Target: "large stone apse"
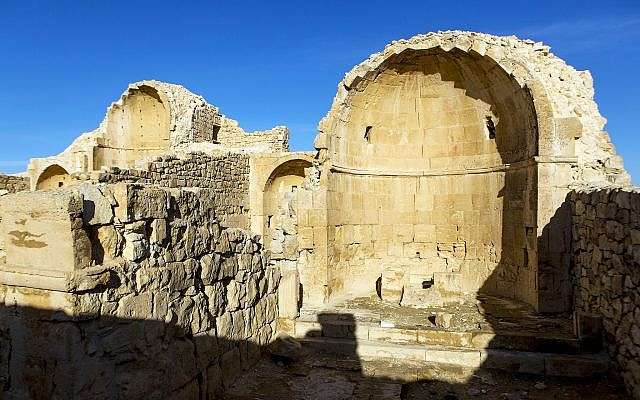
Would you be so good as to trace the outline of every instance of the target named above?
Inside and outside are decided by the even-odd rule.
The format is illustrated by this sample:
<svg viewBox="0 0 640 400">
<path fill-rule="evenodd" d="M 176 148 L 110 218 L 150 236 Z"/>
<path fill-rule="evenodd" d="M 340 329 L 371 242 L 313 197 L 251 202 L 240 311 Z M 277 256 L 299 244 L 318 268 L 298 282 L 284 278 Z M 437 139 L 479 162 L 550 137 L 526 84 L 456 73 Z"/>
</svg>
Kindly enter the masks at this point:
<svg viewBox="0 0 640 400">
<path fill-rule="evenodd" d="M 110 105 L 100 126 L 79 136 L 59 155 L 31 159 L 27 171 L 15 176 L 0 175 L 0 399 L 225 399 L 468 398 L 534 398 L 624 398 L 620 377 L 630 393 L 640 400 L 640 197 L 604 129 L 605 120 L 596 106 L 591 74 L 568 66 L 540 42 L 451 30 L 394 41 L 353 68 L 339 84 L 330 110 L 319 123 L 313 151 L 291 153 L 286 126 L 248 133 L 204 98 L 179 85 L 150 80 L 133 83 Z"/>
<path fill-rule="evenodd" d="M 332 162 L 328 197 L 329 225 L 332 229 L 332 268 L 329 284 L 332 291 L 361 294 L 375 290 L 378 277 L 382 298 L 389 296 L 406 304 L 454 301 L 464 293 L 486 292 L 534 302 L 536 264 L 535 229 L 537 200 L 534 158 L 537 154 L 537 122 L 531 94 L 490 59 L 457 51 L 428 50 L 422 51 L 406 50 L 380 64 L 371 81 L 364 80 L 347 100 L 349 107 L 335 125 L 327 156 Z"/>
</svg>

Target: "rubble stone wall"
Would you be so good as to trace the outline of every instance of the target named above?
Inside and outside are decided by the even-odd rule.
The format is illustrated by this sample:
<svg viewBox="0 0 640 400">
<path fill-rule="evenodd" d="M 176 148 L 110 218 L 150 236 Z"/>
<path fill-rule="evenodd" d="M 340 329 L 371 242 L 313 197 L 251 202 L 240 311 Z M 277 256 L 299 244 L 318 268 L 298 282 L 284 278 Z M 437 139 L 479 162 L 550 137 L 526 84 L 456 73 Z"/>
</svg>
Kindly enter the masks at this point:
<svg viewBox="0 0 640 400">
<path fill-rule="evenodd" d="M 573 218 L 573 246 L 577 287 L 575 299 L 577 311 L 583 314 L 601 316 L 605 340 L 613 360 L 617 362 L 620 371 L 628 387 L 636 398 L 640 398 L 640 195 L 639 189 L 607 187 L 603 188 L 591 188 L 574 191 L 569 196 Z"/>
<path fill-rule="evenodd" d="M 5 190 L 9 193 L 13 193 L 26 190 L 29 190 L 29 178 L 24 177 L 12 176 L 0 174 L 0 192 Z"/>
<path fill-rule="evenodd" d="M 214 205 L 216 214 L 226 226 L 238 227 L 248 229 L 249 225 L 249 158 L 245 155 L 232 153 L 216 156 L 210 156 L 202 154 L 191 154 L 189 158 L 181 159 L 169 156 L 161 157 L 155 161 L 148 164 L 146 170 L 112 168 L 109 172 L 102 173 L 99 178 L 100 182 L 106 183 L 127 182 L 152 185 L 171 188 L 179 187 L 198 188 L 209 188 L 218 194 Z"/>
<path fill-rule="evenodd" d="M 65 274 L 66 289 L 60 290 L 6 284 L 4 272 L 0 277 L 0 388 L 8 398 L 25 399 L 72 398 L 76 399 L 215 398 L 245 369 L 258 359 L 262 347 L 272 340 L 277 313 L 278 270 L 270 267 L 258 238 L 241 229 L 225 227 L 218 222 L 215 213 L 217 192 L 211 189 L 189 190 L 120 185 L 86 185 L 60 194 L 56 191 L 29 193 L 34 203 L 42 200 L 39 196 L 67 197 L 56 203 L 74 205 L 60 208 L 56 215 L 83 227 L 70 242 L 77 251 L 90 256 L 93 263 Z M 79 203 L 83 218 L 77 218 Z M 60 210 L 70 209 L 65 218 Z M 92 246 L 82 246 L 88 238 Z M 2 272 L 11 267 L 0 265 Z"/>
<path fill-rule="evenodd" d="M 287 128 L 283 126 L 278 126 L 266 131 L 245 132 L 239 125 L 237 121 L 224 117 L 222 120 L 220 130 L 217 135 L 218 141 L 225 146 L 225 148 L 241 150 L 245 152 L 263 152 L 276 153 L 289 151 L 289 132 Z"/>
</svg>

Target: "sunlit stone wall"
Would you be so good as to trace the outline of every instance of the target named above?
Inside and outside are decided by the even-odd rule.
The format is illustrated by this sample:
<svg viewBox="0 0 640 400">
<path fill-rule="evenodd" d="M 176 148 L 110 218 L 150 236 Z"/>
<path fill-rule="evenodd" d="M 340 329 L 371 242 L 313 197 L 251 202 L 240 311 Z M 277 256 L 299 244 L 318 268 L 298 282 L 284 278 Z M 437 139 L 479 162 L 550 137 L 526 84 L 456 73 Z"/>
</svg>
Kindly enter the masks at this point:
<svg viewBox="0 0 640 400">
<path fill-rule="evenodd" d="M 536 119 L 530 94 L 488 59 L 454 51 L 404 51 L 385 62 L 371 81 L 363 82 L 350 96 L 348 109 L 335 127 L 328 153 L 332 164 L 327 201 L 331 264 L 329 285 L 334 294 L 367 294 L 375 291 L 377 278 L 381 277 L 382 296 L 405 304 L 438 303 L 460 300 L 463 293 L 491 293 L 533 302 L 532 290 L 535 286 L 535 240 L 536 178 L 532 158 L 536 153 Z M 423 281 L 434 281 L 432 290 L 423 290 Z"/>
<path fill-rule="evenodd" d="M 0 262 L 0 389 L 12 398 L 80 398 L 103 399 L 130 398 L 188 398 L 215 397 L 258 358 L 260 351 L 273 337 L 277 315 L 278 270 L 268 266 L 268 260 L 257 237 L 242 229 L 226 227 L 219 222 L 215 213 L 218 194 L 214 189 L 166 189 L 121 183 L 113 185 L 80 185 L 72 189 L 44 192 L 25 192 L 1 197 L 2 220 L 0 231 L 5 243 L 6 256 Z"/>
</svg>

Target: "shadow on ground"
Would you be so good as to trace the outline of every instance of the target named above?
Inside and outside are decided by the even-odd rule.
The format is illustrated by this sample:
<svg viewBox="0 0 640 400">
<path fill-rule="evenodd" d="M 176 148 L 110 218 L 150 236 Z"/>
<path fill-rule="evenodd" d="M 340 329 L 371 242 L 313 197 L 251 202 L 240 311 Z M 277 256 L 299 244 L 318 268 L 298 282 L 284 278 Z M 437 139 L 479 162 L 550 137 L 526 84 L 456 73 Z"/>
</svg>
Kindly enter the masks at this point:
<svg viewBox="0 0 640 400">
<path fill-rule="evenodd" d="M 609 376 L 599 376 L 589 379 L 547 377 L 480 368 L 475 370 L 453 365 L 437 364 L 421 368 L 420 373 L 431 378 L 410 381 L 406 368 L 412 366 L 406 362 L 396 364 L 388 360 L 363 360 L 358 356 L 357 339 L 351 348 L 340 347 L 339 354 L 329 353 L 319 349 L 305 348 L 297 358 L 293 351 L 291 358 L 268 355 L 257 365 L 245 373 L 226 393 L 226 398 L 232 400 L 269 399 L 438 399 L 446 400 L 467 399 L 505 399 L 509 400 L 526 399 L 628 399 L 618 380 Z M 326 314 L 319 316 L 319 321 L 334 321 L 338 318 L 355 322 L 353 315 L 345 314 Z M 321 336 L 323 332 L 309 332 L 308 337 L 315 338 Z"/>
<path fill-rule="evenodd" d="M 274 357 L 266 348 L 254 345 L 251 341 L 187 335 L 178 324 L 153 321 L 86 316 L 81 320 L 72 321 L 62 313 L 18 307 L 1 309 L 0 362 L 0 382 L 3 399 L 254 399 L 456 399 L 474 398 L 495 399 L 625 399 L 621 387 L 606 379 L 581 380 L 553 379 L 480 370 L 468 381 L 455 380 L 461 372 L 452 367 L 434 365 L 431 369 L 434 378 L 411 383 L 379 376 L 392 376 L 403 367 L 382 362 L 364 362 L 358 358 L 357 340 L 352 348 L 342 349 L 340 354 L 330 354 L 305 348 L 298 352 L 294 349 L 290 357 Z M 354 316 L 339 315 L 346 320 Z"/>
</svg>

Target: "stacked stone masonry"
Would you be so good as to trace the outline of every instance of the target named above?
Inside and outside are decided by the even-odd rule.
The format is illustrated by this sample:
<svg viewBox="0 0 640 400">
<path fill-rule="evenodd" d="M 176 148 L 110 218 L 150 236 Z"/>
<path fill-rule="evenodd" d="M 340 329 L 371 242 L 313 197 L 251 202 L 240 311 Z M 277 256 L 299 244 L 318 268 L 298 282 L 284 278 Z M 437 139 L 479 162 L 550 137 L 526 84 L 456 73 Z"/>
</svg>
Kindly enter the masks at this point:
<svg viewBox="0 0 640 400">
<path fill-rule="evenodd" d="M 79 191 L 5 196 L 2 201 L 39 200 L 45 205 L 53 195 L 60 211 L 55 218 L 73 221 L 67 228 L 76 227 L 73 242 L 75 257 L 64 265 L 75 267 L 62 275 L 63 286 L 46 288 L 48 280 L 42 281 L 41 288 L 3 285 L 0 289 L 2 304 L 0 331 L 0 386 L 10 398 L 46 399 L 51 398 L 99 399 L 142 398 L 215 398 L 259 357 L 261 348 L 272 339 L 277 315 L 277 290 L 279 271 L 270 267 L 258 238 L 241 229 L 224 227 L 217 222 L 214 206 L 218 193 L 210 189 L 191 190 L 148 188 L 127 184 L 80 187 Z M 46 245 L 40 248 L 41 253 L 63 233 L 51 226 L 38 228 L 33 220 L 25 223 L 33 236 Z M 28 271 L 12 265 L 15 242 L 7 250 L 6 264 L 0 266 L 5 276 L 12 273 L 18 283 L 20 273 L 32 273 L 43 266 L 30 264 Z M 3 228 L 28 217 L 30 211 L 9 206 L 4 202 Z"/>
<path fill-rule="evenodd" d="M 287 128 L 283 126 L 278 126 L 266 131 L 246 132 L 239 126 L 237 121 L 227 118 L 222 118 L 222 125 L 218 134 L 218 142 L 225 143 L 228 148 L 245 151 L 260 152 L 269 152 L 276 153 L 289 151 L 288 142 L 289 132 Z"/>
<path fill-rule="evenodd" d="M 150 162 L 145 170 L 122 169 L 115 167 L 108 172 L 100 173 L 99 181 L 105 183 L 128 182 L 170 188 L 180 187 L 195 188 L 207 188 L 217 194 L 214 204 L 216 214 L 226 226 L 248 228 L 249 218 L 249 203 L 248 199 L 249 185 L 249 156 L 233 153 L 214 156 L 193 153 L 182 159 L 170 156 L 159 157 L 156 161 Z"/>
<path fill-rule="evenodd" d="M 149 80 L 131 84 L 94 131 L 83 134 L 59 155 L 31 160 L 27 173 L 32 192 L 0 196 L 0 288 L 6 308 L 0 342 L 0 384 L 16 398 L 46 398 L 45 391 L 60 393 L 59 397 L 126 398 L 213 398 L 272 339 L 276 319 L 281 327 L 293 326 L 301 311 L 316 310 L 344 299 L 367 298 L 400 307 L 445 307 L 475 303 L 481 297 L 494 296 L 547 316 L 581 315 L 578 326 L 602 317 L 607 344 L 630 389 L 638 395 L 638 327 L 637 192 L 599 187 L 630 184 L 630 178 L 614 149 L 596 105 L 591 74 L 568 66 L 540 42 L 468 32 L 446 31 L 395 41 L 351 70 L 339 84 L 331 109 L 319 124 L 313 153 L 289 153 L 289 131 L 283 126 L 250 134 L 203 98 L 178 85 Z M 44 378 L 30 366 L 45 365 Z M 49 360 L 64 360 L 70 371 Z M 600 185 L 571 193 L 586 184 Z M 160 387 L 149 382 L 168 382 Z"/>
<path fill-rule="evenodd" d="M 590 73 L 577 71 L 552 54 L 547 46 L 531 41 L 467 32 L 449 31 L 421 35 L 393 42 L 350 71 L 340 83 L 330 111 L 321 121 L 315 143 L 327 191 L 323 225 L 328 229 L 325 265 L 310 268 L 327 271 L 328 296 L 360 295 L 372 292 L 376 278 L 388 283 L 392 292 L 400 293 L 432 278 L 440 291 L 435 300 L 444 300 L 443 295 L 481 292 L 518 299 L 543 312 L 569 311 L 572 303 L 571 281 L 568 276 L 569 249 L 549 244 L 566 244 L 570 226 L 549 227 L 571 184 L 591 181 L 629 183 L 629 178 L 611 144 L 594 100 Z"/>
<path fill-rule="evenodd" d="M 98 172 L 112 167 L 141 169 L 150 161 L 163 154 L 176 154 L 185 155 L 195 151 L 217 152 L 228 151 L 243 153 L 267 153 L 288 151 L 288 129 L 282 126 L 260 132 L 246 132 L 239 126 L 238 122 L 222 115 L 217 108 L 180 85 L 150 80 L 132 83 L 118 100 L 108 108 L 104 119 L 97 129 L 80 135 L 68 148 L 58 155 L 30 160 L 27 172 L 31 179 L 32 189 L 50 188 L 48 180 L 51 176 L 51 167 L 56 170 L 54 182 L 56 188 L 60 176 Z"/>
<path fill-rule="evenodd" d="M 575 266 L 576 294 L 576 310 L 585 318 L 602 318 L 602 326 L 606 343 L 612 359 L 616 361 L 623 377 L 634 398 L 640 398 L 640 190 L 626 187 L 591 187 L 572 192 L 569 197 L 573 219 L 573 246 Z"/>
<path fill-rule="evenodd" d="M 8 175 L 0 174 L 0 193 L 13 193 L 26 190 L 29 190 L 29 179 L 24 177 L 12 176 Z"/>
</svg>

